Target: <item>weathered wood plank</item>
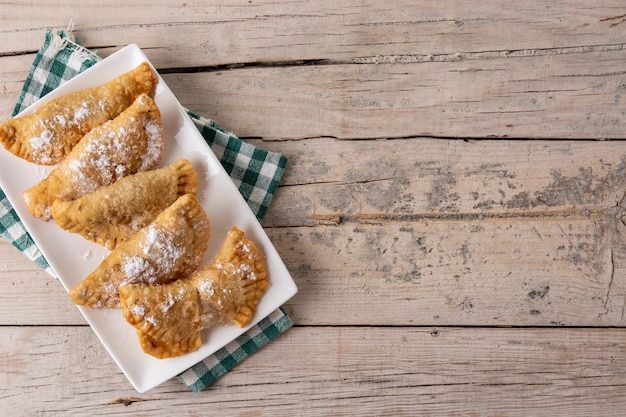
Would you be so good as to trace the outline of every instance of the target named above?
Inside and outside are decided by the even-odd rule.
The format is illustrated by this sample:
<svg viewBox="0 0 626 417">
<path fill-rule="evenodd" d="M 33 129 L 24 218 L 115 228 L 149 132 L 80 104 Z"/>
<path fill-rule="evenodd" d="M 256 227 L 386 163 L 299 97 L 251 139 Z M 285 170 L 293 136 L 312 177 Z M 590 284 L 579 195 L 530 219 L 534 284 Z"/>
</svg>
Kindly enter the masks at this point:
<svg viewBox="0 0 626 417">
<path fill-rule="evenodd" d="M 418 414 L 461 415 L 471 414 L 519 416 L 549 412 L 553 416 L 594 416 L 617 415 L 626 407 L 623 388 L 626 377 L 626 335 L 621 330 L 472 328 L 345 328 L 337 327 L 293 328 L 219 380 L 213 388 L 198 394 L 191 393 L 178 381 L 172 380 L 143 395 L 133 391 L 87 327 L 0 327 L 0 338 L 6 342 L 0 345 L 0 412 L 14 416 L 46 414 L 57 415 L 130 415 L 160 413 L 164 409 L 170 414 L 193 416 L 204 413 L 271 415 L 414 415 Z"/>
<path fill-rule="evenodd" d="M 132 41 L 143 47 L 185 106 L 214 119 L 237 134 L 290 157 L 290 165 L 264 225 L 301 289 L 286 307 L 297 325 L 201 394 L 192 394 L 174 380 L 142 396 L 134 392 L 60 286 L 3 240 L 0 251 L 0 415 L 197 415 L 201 414 L 300 415 L 621 415 L 626 408 L 623 392 L 625 367 L 626 241 L 623 206 L 626 171 L 623 141 L 586 141 L 578 139 L 624 139 L 625 43 L 626 10 L 621 0 L 597 2 L 570 0 L 423 2 L 354 0 L 317 2 L 254 0 L 227 2 L 167 1 L 108 2 L 97 5 L 45 1 L 2 4 L 0 40 L 0 118 L 8 117 L 46 27 L 65 28 L 72 18 L 77 36 L 104 56 Z M 559 139 L 548 141 L 513 141 L 506 138 Z M 343 141 L 328 139 L 392 139 Z"/>
<path fill-rule="evenodd" d="M 299 285 L 301 293 L 288 305 L 297 324 L 461 325 L 553 325 L 623 326 L 626 253 L 622 203 L 626 173 L 622 142 L 536 142 L 398 140 L 390 141 L 340 141 L 322 139 L 297 142 L 261 143 L 290 157 L 291 163 L 264 224 Z M 3 241 L 0 250 L 12 279 L 0 281 L 1 324 L 84 324 L 60 287 Z M 35 299 L 36 310 L 23 301 Z M 371 309 L 372 304 L 382 303 L 381 311 Z"/>
<path fill-rule="evenodd" d="M 86 324 L 85 320 L 67 294 L 61 283 L 52 277 L 3 239 L 0 239 L 0 274 L 1 278 L 0 283 L 0 325 L 33 325 L 40 324 L 69 325 L 79 325 Z"/>
<path fill-rule="evenodd" d="M 395 63 L 307 66 L 280 68 L 247 68 L 206 73 L 166 75 L 165 79 L 185 106 L 216 120 L 226 128 L 242 136 L 285 139 L 330 136 L 343 139 L 380 138 L 400 138 L 418 136 L 457 138 L 546 138 L 591 139 L 624 138 L 624 107 L 622 101 L 625 79 L 621 64 L 626 58 L 626 49 L 614 51 L 517 57 L 494 57 L 469 61 L 462 59 L 452 62 Z"/>
<path fill-rule="evenodd" d="M 215 6 L 206 8 L 193 4 L 152 8 L 150 14 L 140 5 L 129 9 L 129 14 L 114 25 L 104 23 L 118 7 L 115 3 L 77 24 L 77 34 L 93 47 L 105 46 L 104 55 L 132 40 L 143 46 L 158 68 L 186 68 L 268 61 L 324 61 L 325 65 L 269 68 L 257 67 L 192 75 L 171 75 L 167 78 L 184 105 L 217 120 L 240 135 L 282 139 L 325 136 L 353 138 L 426 136 L 447 137 L 595 138 L 624 138 L 623 119 L 624 62 L 626 46 L 620 37 L 619 2 L 610 2 L 600 8 L 589 8 L 585 2 L 562 1 L 558 4 L 501 2 L 461 7 L 456 2 L 434 8 L 429 3 L 407 8 L 387 3 L 356 8 L 354 4 L 304 6 L 299 2 L 240 5 L 236 7 Z M 2 31 L 0 44 L 19 52 L 19 40 L 24 39 L 38 47 L 43 28 Z M 15 4 L 16 15 L 30 19 L 35 10 L 45 16 L 40 6 Z M 24 28 L 23 23 L 10 21 L 7 27 Z M 201 47 L 193 40 L 214 39 Z M 47 16 L 59 16 L 57 3 L 54 12 Z M 206 30 L 218 30 L 213 38 Z M 0 108 L 7 111 L 11 106 L 4 103 Z M 18 81 L 12 78 L 9 89 Z"/>
<path fill-rule="evenodd" d="M 33 61 L 35 54 L 29 54 L 27 55 L 19 55 L 7 57 L 0 57 L 0 120 L 3 121 L 11 115 L 18 97 Z"/>
<path fill-rule="evenodd" d="M 381 225 L 346 222 L 333 226 L 270 228 L 268 233 L 299 286 L 299 293 L 286 305 L 295 323 L 310 325 L 330 324 L 341 325 L 530 325 L 623 326 L 626 289 L 626 239 L 623 226 L 612 217 L 540 218 L 531 222 L 512 218 L 473 220 L 429 220 L 409 222 L 387 222 Z M 51 324 L 85 323 L 72 308 L 61 288 L 53 286 L 49 277 L 31 276 L 25 270 L 25 277 L 0 283 L 2 307 L 1 324 L 26 323 Z M 5 244 L 0 247 L 5 258 L 9 256 Z M 33 309 L 33 305 L 42 305 L 44 309 Z M 49 315 L 48 309 L 56 312 L 56 316 Z"/>
<path fill-rule="evenodd" d="M 311 225 L 336 222 L 342 219 L 362 221 L 407 220 L 434 218 L 466 218 L 478 220 L 478 216 L 527 218 L 530 223 L 536 218 L 590 214 L 601 215 L 621 204 L 626 190 L 626 160 L 624 156 L 626 145 L 622 142 L 552 141 L 513 141 L 487 140 L 475 141 L 412 139 L 377 141 L 339 141 L 328 138 L 293 142 L 252 141 L 255 145 L 285 154 L 290 160 L 278 192 L 264 222 L 267 227 Z"/>
<path fill-rule="evenodd" d="M 118 1 L 107 2 L 88 9 L 50 1 L 4 3 L 1 19 L 3 30 L 0 34 L 0 54 L 18 51 L 36 51 L 41 43 L 39 33 L 49 27 L 65 28 L 72 19 L 76 33 L 87 46 L 99 48 L 124 45 L 132 41 L 154 51 L 156 64 L 179 67 L 320 59 L 343 61 L 366 58 L 437 57 L 443 54 L 531 50 L 624 44 L 620 25 L 624 5 L 618 0 L 604 1 L 600 7 L 590 7 L 587 1 L 558 0 L 548 3 L 539 0 L 522 2 L 490 0 L 478 3 L 467 0 L 459 1 L 420 2 L 407 5 L 405 1 L 393 0 L 383 2 L 350 0 L 339 2 L 324 0 L 309 4 L 298 1 L 243 0 L 228 2 L 200 2 L 155 0 L 129 3 Z"/>
<path fill-rule="evenodd" d="M 188 74 L 168 74 L 164 77 L 183 105 L 218 122 L 241 137 L 262 137 L 268 139 L 295 139 L 326 136 L 341 138 L 401 138 L 419 136 L 454 138 L 521 138 L 624 139 L 624 107 L 622 103 L 625 81 L 622 63 L 626 57 L 626 49 L 610 51 L 516 57 L 500 56 L 468 61 L 461 59 L 451 62 L 424 62 L 405 64 L 352 64 L 266 68 L 249 68 Z M 32 58 L 26 57 L 0 57 L 0 108 L 5 118 L 10 115 Z"/>
<path fill-rule="evenodd" d="M 299 285 L 300 291 L 289 304 L 296 323 L 383 325 L 437 324 L 464 325 L 559 325 L 620 326 L 624 324 L 624 283 L 623 234 L 615 247 L 611 247 L 611 226 L 601 219 L 577 219 L 539 221 L 531 223 L 508 219 L 483 221 L 430 221 L 411 223 L 388 223 L 381 226 L 350 223 L 336 227 L 269 229 L 270 234 Z"/>
<path fill-rule="evenodd" d="M 581 138 L 604 139 L 624 138 L 622 95 L 624 87 L 624 77 L 620 66 L 626 56 L 626 50 L 583 54 L 502 58 L 467 62 L 441 63 L 334 65 L 285 68 L 249 68 L 211 73 L 183 74 L 168 74 L 166 79 L 183 104 L 189 108 L 214 119 L 241 136 L 289 139 L 324 136 L 343 138 L 386 138 L 420 136 L 455 137 Z M 8 117 L 27 73 L 26 58 L 4 57 L 0 79 L 3 117 Z M 587 108 L 597 109 L 592 114 Z M 6 70 L 4 62 L 11 64 Z"/>
</svg>

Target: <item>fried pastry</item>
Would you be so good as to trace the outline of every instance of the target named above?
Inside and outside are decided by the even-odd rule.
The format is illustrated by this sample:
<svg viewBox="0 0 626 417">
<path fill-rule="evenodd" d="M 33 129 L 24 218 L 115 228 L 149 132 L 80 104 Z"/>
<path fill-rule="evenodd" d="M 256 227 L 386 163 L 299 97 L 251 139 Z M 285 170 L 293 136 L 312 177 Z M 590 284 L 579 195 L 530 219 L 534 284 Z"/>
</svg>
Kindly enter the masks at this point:
<svg viewBox="0 0 626 417">
<path fill-rule="evenodd" d="M 119 308 L 119 288 L 122 284 L 139 282 L 154 284 L 162 284 L 189 276 L 199 267 L 208 245 L 210 226 L 207 216 L 194 194 L 185 194 L 157 216 L 155 220 L 120 244 L 78 285 L 70 291 L 70 296 L 75 303 L 93 308 Z"/>
<path fill-rule="evenodd" d="M 218 254 L 210 264 L 190 277 L 162 285 L 139 283 L 122 285 L 119 290 L 122 313 L 127 322 L 135 328 L 142 348 L 145 352 L 160 359 L 177 356 L 197 350 L 201 343 L 200 334 L 201 330 L 219 325 L 237 325 L 244 328 L 249 322 L 256 311 L 257 304 L 268 286 L 268 277 L 265 265 L 259 250 L 254 243 L 245 237 L 243 232 L 233 226 Z"/>
<path fill-rule="evenodd" d="M 235 324 L 241 327 L 245 327 L 256 312 L 256 306 L 267 288 L 269 283 L 265 263 L 257 246 L 252 241 L 245 237 L 243 232 L 234 226 L 229 232 L 219 252 L 210 264 L 195 274 L 191 278 L 196 284 L 203 302 L 203 323 Z"/>
<path fill-rule="evenodd" d="M 158 80 L 148 63 L 144 62 L 134 69 L 100 86 L 71 93 L 48 102 L 32 114 L 9 119 L 0 125 L 0 142 L 12 153 L 30 162 L 45 165 L 53 165 L 59 163 L 90 130 L 117 116 L 132 104 L 139 95 L 144 94 L 153 95 Z"/>
<path fill-rule="evenodd" d="M 182 195 L 197 192 L 197 174 L 191 163 L 185 159 L 180 159 L 165 168 L 140 172 L 123 178 L 110 185 L 101 187 L 95 191 L 71 201 L 55 200 L 51 207 L 52 217 L 62 229 L 77 233 L 90 240 L 112 249 L 131 235 L 149 224 L 161 212 Z"/>
<path fill-rule="evenodd" d="M 160 359 L 174 357 L 195 351 L 201 346 L 201 306 L 198 293 L 193 282 L 187 279 L 182 279 L 162 285 L 131 284 L 120 287 L 120 295 L 122 302 L 122 312 L 128 323 L 135 327 L 142 351 Z"/>
<path fill-rule="evenodd" d="M 94 191 L 102 186 L 111 184 L 125 176 L 152 168 L 160 161 L 163 151 L 162 125 L 160 111 L 150 96 L 142 93 L 132 105 L 115 118 L 95 128 L 85 135 L 64 160 L 41 182 L 22 194 L 30 211 L 34 216 L 46 221 L 50 220 L 50 208 L 54 200 L 72 200 Z"/>
</svg>

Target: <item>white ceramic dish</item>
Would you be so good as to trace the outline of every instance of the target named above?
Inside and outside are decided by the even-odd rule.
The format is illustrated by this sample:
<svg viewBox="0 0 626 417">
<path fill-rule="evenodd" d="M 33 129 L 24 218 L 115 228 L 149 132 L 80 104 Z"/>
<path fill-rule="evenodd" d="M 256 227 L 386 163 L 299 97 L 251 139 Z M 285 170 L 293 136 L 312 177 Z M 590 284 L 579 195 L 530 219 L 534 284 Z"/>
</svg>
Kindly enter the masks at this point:
<svg viewBox="0 0 626 417">
<path fill-rule="evenodd" d="M 265 257 L 270 279 L 270 286 L 259 303 L 257 312 L 248 328 L 254 325 L 288 300 L 297 292 L 297 287 L 277 252 L 237 189 L 172 92 L 160 76 L 154 98 L 161 111 L 164 130 L 165 154 L 160 166 L 165 166 L 182 157 L 191 161 L 199 175 L 199 188 L 198 197 L 211 222 L 210 243 L 203 263 L 209 262 L 217 252 L 229 229 L 235 225 L 257 244 Z M 53 168 L 32 164 L 14 156 L 0 146 L 0 185 L 27 229 L 67 291 L 76 285 L 104 259 L 109 252 L 101 246 L 90 242 L 77 235 L 62 230 L 52 221 L 46 223 L 33 217 L 29 212 L 22 198 L 22 192 L 42 180 Z M 234 326 L 213 328 L 202 333 L 203 344 L 198 351 L 177 358 L 158 360 L 142 352 L 134 329 L 124 321 L 119 310 L 95 310 L 79 307 L 81 312 L 114 360 L 137 391 L 144 392 L 177 375 L 221 348 L 247 330 Z M 50 100 L 74 91 L 99 85 L 134 68 L 147 58 L 137 45 L 129 45 L 72 79 L 25 110 L 23 114 L 31 112 Z"/>
</svg>

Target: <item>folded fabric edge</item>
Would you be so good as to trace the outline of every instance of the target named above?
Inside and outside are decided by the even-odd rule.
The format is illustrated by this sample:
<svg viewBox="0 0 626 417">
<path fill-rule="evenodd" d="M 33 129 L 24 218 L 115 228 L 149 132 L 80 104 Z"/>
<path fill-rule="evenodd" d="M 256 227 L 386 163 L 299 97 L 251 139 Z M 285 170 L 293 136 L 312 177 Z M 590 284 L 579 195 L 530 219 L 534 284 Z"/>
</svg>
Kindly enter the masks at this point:
<svg viewBox="0 0 626 417">
<path fill-rule="evenodd" d="M 261 348 L 293 326 L 293 323 L 282 306 L 236 339 L 204 360 L 198 363 L 176 377 L 191 390 L 197 393 L 203 390 Z"/>
<path fill-rule="evenodd" d="M 228 174 L 244 198 L 259 222 L 263 220 L 285 171 L 288 159 L 285 155 L 265 150 L 242 140 L 221 128 L 215 121 L 203 117 L 194 112 L 186 110 L 189 116 Z"/>
<path fill-rule="evenodd" d="M 17 214 L 4 193 L 0 188 L 0 235 L 32 261 L 53 277 L 57 278 L 54 272 L 28 232 L 23 225 Z"/>
<path fill-rule="evenodd" d="M 71 78 L 78 73 L 92 66 L 100 60 L 98 54 L 80 45 L 71 33 L 67 34 L 62 30 L 57 31 L 56 33 L 51 30 L 47 30 L 44 38 L 44 42 L 38 51 L 34 59 L 12 112 L 12 116 L 16 115 L 38 99 L 42 97 L 64 82 Z M 65 63 L 62 63 L 65 68 L 63 72 L 57 77 L 58 84 L 50 86 L 41 79 L 41 75 L 37 72 L 42 62 L 46 60 L 54 60 L 61 51 L 68 48 L 70 52 Z M 65 74 L 66 68 L 71 68 L 74 72 L 69 74 Z"/>
</svg>

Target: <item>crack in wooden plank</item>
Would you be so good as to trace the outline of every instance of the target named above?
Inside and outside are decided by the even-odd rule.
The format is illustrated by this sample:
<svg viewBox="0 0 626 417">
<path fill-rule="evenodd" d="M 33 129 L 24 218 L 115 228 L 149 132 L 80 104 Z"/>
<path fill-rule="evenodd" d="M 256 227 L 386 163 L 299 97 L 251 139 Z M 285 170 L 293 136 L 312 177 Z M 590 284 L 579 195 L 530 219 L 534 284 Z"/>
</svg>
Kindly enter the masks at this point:
<svg viewBox="0 0 626 417">
<path fill-rule="evenodd" d="M 609 263 L 610 273 L 609 283 L 608 283 L 602 307 L 605 311 L 599 315 L 607 315 L 610 311 L 608 305 L 611 295 L 615 278 L 616 265 L 615 260 L 615 256 L 613 248 L 611 248 L 610 251 Z M 622 317 L 623 315 L 623 307 L 622 309 Z"/>
<path fill-rule="evenodd" d="M 122 404 L 125 406 L 128 406 L 136 402 L 140 402 L 148 400 L 138 397 L 121 397 L 116 399 L 115 399 L 105 404 L 105 405 L 109 405 Z"/>
<path fill-rule="evenodd" d="M 535 57 L 542 56 L 601 52 L 626 51 L 626 43 L 615 44 L 529 49 L 464 52 L 459 52 L 443 54 L 411 54 L 367 56 L 342 59 L 318 58 L 291 60 L 269 61 L 236 62 L 211 66 L 203 66 L 180 68 L 160 68 L 159 72 L 170 73 L 211 72 L 247 68 L 271 68 L 309 66 L 383 64 L 412 64 L 436 62 L 455 62 L 481 60 L 490 60 L 506 58 Z"/>
<path fill-rule="evenodd" d="M 609 24 L 609 27 L 614 27 L 622 23 L 626 22 L 626 14 L 624 14 L 617 16 L 613 16 L 605 18 L 598 20 L 601 22 L 613 22 Z"/>
<path fill-rule="evenodd" d="M 352 63 L 365 64 L 418 63 L 431 62 L 453 62 L 505 58 L 528 57 L 599 52 L 609 52 L 626 50 L 626 43 L 615 44 L 548 48 L 508 50 L 468 52 L 458 52 L 445 54 L 389 55 L 382 55 L 370 57 L 357 58 L 353 59 Z"/>
<path fill-rule="evenodd" d="M 361 223 L 370 224 L 396 222 L 415 222 L 428 220 L 433 221 L 454 221 L 473 222 L 495 220 L 526 219 L 542 220 L 543 219 L 579 219 L 602 218 L 612 214 L 602 210 L 581 209 L 583 210 L 574 209 L 566 211 L 540 211 L 477 213 L 439 213 L 429 212 L 409 214 L 383 214 L 367 215 L 361 214 L 353 215 L 333 214 L 329 215 L 317 214 L 311 214 L 310 217 L 314 222 L 313 226 L 324 225 L 338 225 L 344 223 Z"/>
</svg>

